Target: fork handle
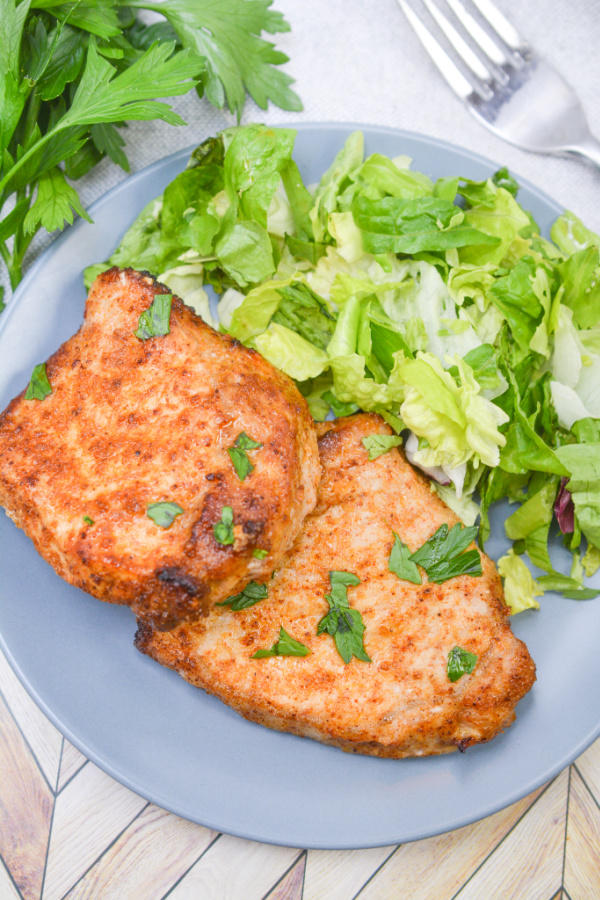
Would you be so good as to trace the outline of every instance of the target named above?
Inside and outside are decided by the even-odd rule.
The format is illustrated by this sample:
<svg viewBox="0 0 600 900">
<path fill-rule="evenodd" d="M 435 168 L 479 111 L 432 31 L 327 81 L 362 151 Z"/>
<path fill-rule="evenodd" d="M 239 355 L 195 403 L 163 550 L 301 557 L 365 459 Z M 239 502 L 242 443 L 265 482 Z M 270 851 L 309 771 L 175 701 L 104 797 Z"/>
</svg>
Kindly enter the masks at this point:
<svg viewBox="0 0 600 900">
<path fill-rule="evenodd" d="M 569 148 L 570 152 L 579 155 L 584 156 L 600 168 L 600 142 L 590 134 L 585 140 Z"/>
</svg>

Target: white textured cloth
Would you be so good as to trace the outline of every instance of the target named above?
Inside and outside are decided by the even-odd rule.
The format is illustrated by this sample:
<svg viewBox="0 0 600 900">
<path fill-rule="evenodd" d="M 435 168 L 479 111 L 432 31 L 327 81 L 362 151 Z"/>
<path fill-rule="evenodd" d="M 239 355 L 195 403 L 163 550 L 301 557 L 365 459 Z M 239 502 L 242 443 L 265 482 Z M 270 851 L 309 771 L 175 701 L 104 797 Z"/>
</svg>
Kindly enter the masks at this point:
<svg viewBox="0 0 600 900">
<path fill-rule="evenodd" d="M 282 12 L 291 25 L 291 32 L 273 36 L 276 45 L 291 58 L 285 68 L 296 80 L 295 88 L 305 104 L 303 113 L 286 113 L 272 106 L 265 113 L 249 100 L 242 120 L 292 124 L 297 121 L 341 121 L 396 127 L 440 138 L 488 157 L 538 186 L 580 217 L 592 229 L 600 232 L 600 170 L 580 159 L 554 157 L 524 152 L 495 137 L 473 118 L 447 86 L 406 21 L 396 0 L 274 0 L 274 8 Z M 600 35 L 600 0 L 553 0 L 545 5 L 537 0 L 496 0 L 499 7 L 536 50 L 560 71 L 579 95 L 592 130 L 600 139 L 600 55 L 597 48 Z M 189 125 L 177 128 L 157 122 L 132 123 L 125 133 L 132 173 L 172 152 L 192 145 L 234 122 L 234 118 L 191 93 L 172 102 Z M 76 184 L 85 206 L 127 176 L 114 163 L 107 159 Z M 42 234 L 35 239 L 25 264 L 29 265 L 52 238 Z"/>
</svg>

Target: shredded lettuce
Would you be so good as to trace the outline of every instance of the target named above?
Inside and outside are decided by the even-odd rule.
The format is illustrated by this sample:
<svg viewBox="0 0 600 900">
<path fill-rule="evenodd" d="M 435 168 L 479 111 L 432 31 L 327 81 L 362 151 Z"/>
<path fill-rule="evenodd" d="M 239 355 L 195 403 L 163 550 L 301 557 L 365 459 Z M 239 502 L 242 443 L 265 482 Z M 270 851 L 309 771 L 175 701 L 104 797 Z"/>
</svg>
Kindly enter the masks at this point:
<svg viewBox="0 0 600 900">
<path fill-rule="evenodd" d="M 134 266 L 156 274 L 210 323 L 209 290 L 218 292 L 218 327 L 259 352 L 297 381 L 315 420 L 362 410 L 379 412 L 403 443 L 407 458 L 431 478 L 432 487 L 468 526 L 480 518 L 481 546 L 490 534 L 490 507 L 503 500 L 519 504 L 506 521 L 505 532 L 514 547 L 498 562 L 512 612 L 538 607 L 536 598 L 549 589 L 580 600 L 596 594 L 583 581 L 600 568 L 600 238 L 569 211 L 558 217 L 547 239 L 518 200 L 518 185 L 505 168 L 478 182 L 456 175 L 435 180 L 415 170 L 407 156 L 364 155 L 363 134 L 352 132 L 315 188 L 306 187 L 293 156 L 294 130 L 253 124 L 230 128 L 197 147 L 187 168 L 140 214 L 108 261 L 86 270 L 86 284 L 109 265 Z M 555 570 L 551 549 L 557 529 L 573 559 L 569 573 Z M 542 572 L 533 579 L 525 558 Z"/>
</svg>

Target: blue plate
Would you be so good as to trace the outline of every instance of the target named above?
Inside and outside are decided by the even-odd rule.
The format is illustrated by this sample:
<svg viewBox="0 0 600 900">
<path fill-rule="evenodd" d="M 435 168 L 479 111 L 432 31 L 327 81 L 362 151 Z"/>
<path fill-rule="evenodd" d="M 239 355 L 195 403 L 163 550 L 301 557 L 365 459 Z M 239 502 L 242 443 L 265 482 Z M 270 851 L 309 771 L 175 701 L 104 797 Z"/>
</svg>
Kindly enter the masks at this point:
<svg viewBox="0 0 600 900">
<path fill-rule="evenodd" d="M 102 603 L 63 582 L 36 552 L 27 537 L 1 512 L 0 645 L 25 688 L 52 722 L 86 756 L 124 785 L 161 807 L 216 830 L 260 841 L 306 848 L 359 848 L 417 840 L 466 825 L 513 803 L 559 773 L 600 734 L 600 601 L 576 602 L 546 594 L 540 612 L 524 612 L 513 620 L 514 632 L 526 641 L 538 668 L 538 682 L 518 707 L 516 724 L 490 744 L 471 748 L 467 753 L 396 761 L 350 755 L 310 740 L 272 731 L 244 720 L 221 703 L 134 650 L 135 621 L 130 609 Z M 0 409 L 27 384 L 34 364 L 44 360 L 80 327 L 85 299 L 81 269 L 109 256 L 138 212 L 184 168 L 189 152 L 176 153 L 126 180 L 91 207 L 94 225 L 79 220 L 50 246 L 28 273 L 0 322 Z M 363 127 L 368 152 L 412 156 L 415 168 L 434 177 L 459 174 L 476 180 L 490 176 L 499 166 L 463 149 L 399 130 L 338 124 L 299 124 L 295 156 L 306 183 L 316 182 L 352 129 Z M 535 188 L 523 182 L 519 200 L 532 211 L 545 234 L 562 208 Z M 506 550 L 501 511 L 495 517 L 488 553 L 495 559 Z"/>
</svg>

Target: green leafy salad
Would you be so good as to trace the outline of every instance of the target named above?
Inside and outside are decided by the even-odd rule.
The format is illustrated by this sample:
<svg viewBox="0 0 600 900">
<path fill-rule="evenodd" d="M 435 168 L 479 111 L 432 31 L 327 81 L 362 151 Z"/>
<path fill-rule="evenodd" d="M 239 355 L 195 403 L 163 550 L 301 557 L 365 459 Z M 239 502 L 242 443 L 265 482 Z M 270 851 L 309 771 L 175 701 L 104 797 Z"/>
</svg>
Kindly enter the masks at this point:
<svg viewBox="0 0 600 900">
<path fill-rule="evenodd" d="M 411 169 L 408 157 L 365 156 L 362 133 L 352 133 L 316 186 L 306 186 L 292 157 L 295 130 L 255 125 L 233 127 L 197 147 L 186 169 L 138 217 L 108 263 L 150 271 L 210 323 L 256 349 L 296 381 L 316 420 L 363 410 L 378 412 L 392 428 L 394 437 L 376 436 L 366 447 L 372 459 L 402 442 L 408 459 L 431 477 L 431 486 L 470 528 L 479 520 L 479 542 L 483 548 L 490 532 L 489 508 L 500 499 L 519 504 L 504 525 L 513 547 L 497 562 L 512 612 L 540 606 L 536 598 L 549 589 L 575 599 L 590 599 L 599 593 L 583 583 L 600 565 L 600 239 L 569 211 L 558 217 L 547 240 L 530 214 L 517 203 L 518 185 L 504 168 L 483 182 L 456 176 L 436 180 Z M 557 534 L 573 556 L 568 573 L 556 569 Z M 207 285 L 219 293 L 218 322 L 211 315 Z M 88 285 L 107 263 L 86 270 Z M 534 578 L 524 560 L 525 556 L 542 573 Z"/>
</svg>

